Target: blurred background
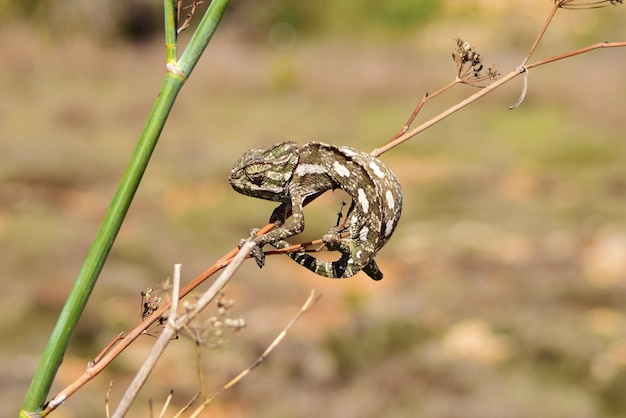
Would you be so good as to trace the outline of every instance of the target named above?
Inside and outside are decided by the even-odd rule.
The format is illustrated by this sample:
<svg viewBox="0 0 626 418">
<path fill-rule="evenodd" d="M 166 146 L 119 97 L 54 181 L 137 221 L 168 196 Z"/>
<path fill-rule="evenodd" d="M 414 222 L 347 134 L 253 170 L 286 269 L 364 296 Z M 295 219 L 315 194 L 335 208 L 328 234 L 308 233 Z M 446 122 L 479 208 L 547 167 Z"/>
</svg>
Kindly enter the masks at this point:
<svg viewBox="0 0 626 418">
<path fill-rule="evenodd" d="M 516 111 L 505 109 L 520 97 L 521 77 L 381 157 L 401 180 L 405 199 L 402 219 L 393 237 L 377 258 L 386 278 L 376 283 L 363 274 L 344 281 L 318 277 L 283 256 L 269 257 L 263 270 L 248 261 L 228 286 L 225 298 L 235 301 L 227 316 L 246 319 L 247 328 L 221 341 L 207 340 L 202 353 L 208 394 L 251 364 L 289 321 L 313 289 L 323 295 L 264 364 L 207 410 L 212 417 L 618 417 L 626 413 L 626 142 L 626 89 L 624 49 L 596 51 L 531 70 L 527 97 Z M 520 64 L 552 5 L 548 0 L 477 1 L 425 0 L 234 1 L 202 59 L 179 96 L 146 175 L 74 337 L 51 394 L 56 393 L 84 372 L 87 363 L 115 336 L 140 322 L 141 290 L 158 289 L 179 262 L 187 282 L 246 237 L 249 228 L 263 226 L 276 204 L 235 194 L 226 180 L 231 166 L 246 149 L 291 139 L 300 143 L 317 140 L 369 150 L 381 145 L 402 126 L 421 97 L 452 81 L 456 72 L 451 57 L 457 36 L 469 43 L 504 75 Z M 9 2 L 0 0 L 0 157 L 0 282 L 0 416 L 13 416 L 20 406 L 46 342 L 136 143 L 165 74 L 161 3 L 145 0 L 119 1 Z M 625 8 L 609 7 L 599 10 L 560 10 L 533 58 L 540 59 L 598 42 L 626 40 Z M 199 389 L 193 340 L 183 336 L 171 344 L 129 416 L 148 416 L 149 399 L 158 411 L 172 388 L 176 407 L 184 405 Z M 104 416 L 104 396 L 112 379 L 111 403 L 115 406 L 155 339 L 146 335 L 53 414 L 67 417 Z M 339 203 L 332 195 L 307 207 L 304 240 L 320 237 L 334 222 Z M 472 94 L 476 88 L 462 86 L 426 104 L 417 124 Z M 179 37 L 183 46 L 194 28 Z"/>
</svg>

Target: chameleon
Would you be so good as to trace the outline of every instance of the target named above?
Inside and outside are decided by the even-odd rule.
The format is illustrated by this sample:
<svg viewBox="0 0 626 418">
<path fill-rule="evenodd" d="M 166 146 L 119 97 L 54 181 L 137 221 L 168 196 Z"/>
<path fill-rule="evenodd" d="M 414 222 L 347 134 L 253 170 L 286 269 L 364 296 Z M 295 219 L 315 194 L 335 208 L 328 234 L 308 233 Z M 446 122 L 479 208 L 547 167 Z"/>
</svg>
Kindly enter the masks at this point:
<svg viewBox="0 0 626 418">
<path fill-rule="evenodd" d="M 329 190 L 343 189 L 352 199 L 344 224 L 332 228 L 321 239 L 330 251 L 340 251 L 341 257 L 335 261 L 321 260 L 303 252 L 286 253 L 296 262 L 319 275 L 331 278 L 345 278 L 352 277 L 361 270 L 374 280 L 381 280 L 383 275 L 373 258 L 388 241 L 397 226 L 402 211 L 402 195 L 400 183 L 390 169 L 378 159 L 368 154 L 349 147 L 331 145 L 321 142 L 310 142 L 300 147 L 294 142 L 287 141 L 276 144 L 266 149 L 253 148 L 247 151 L 238 159 L 230 173 L 229 182 L 235 191 L 248 196 L 282 203 L 273 212 L 269 222 L 279 225 L 276 229 L 258 236 L 254 229 L 249 232 L 258 246 L 251 252 L 261 268 L 264 262 L 263 247 L 267 243 L 279 249 L 291 246 L 285 239 L 302 232 L 304 228 L 303 206 L 305 202 Z M 284 224 L 290 213 L 293 219 L 289 225 Z"/>
</svg>

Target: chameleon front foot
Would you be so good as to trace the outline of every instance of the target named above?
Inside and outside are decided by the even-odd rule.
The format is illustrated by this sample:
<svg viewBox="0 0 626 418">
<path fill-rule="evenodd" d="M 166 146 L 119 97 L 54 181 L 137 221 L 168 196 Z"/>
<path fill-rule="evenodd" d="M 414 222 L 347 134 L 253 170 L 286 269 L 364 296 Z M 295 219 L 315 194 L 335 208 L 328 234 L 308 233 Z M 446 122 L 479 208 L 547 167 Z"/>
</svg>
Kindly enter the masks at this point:
<svg viewBox="0 0 626 418">
<path fill-rule="evenodd" d="M 249 231 L 250 240 L 252 240 L 256 244 L 250 252 L 250 254 L 255 260 L 260 269 L 264 266 L 265 262 L 265 254 L 262 249 L 262 245 L 259 241 L 259 237 L 257 234 L 259 230 L 258 228 L 254 228 Z M 240 249 L 244 243 L 249 240 L 242 239 L 239 244 Z"/>
</svg>

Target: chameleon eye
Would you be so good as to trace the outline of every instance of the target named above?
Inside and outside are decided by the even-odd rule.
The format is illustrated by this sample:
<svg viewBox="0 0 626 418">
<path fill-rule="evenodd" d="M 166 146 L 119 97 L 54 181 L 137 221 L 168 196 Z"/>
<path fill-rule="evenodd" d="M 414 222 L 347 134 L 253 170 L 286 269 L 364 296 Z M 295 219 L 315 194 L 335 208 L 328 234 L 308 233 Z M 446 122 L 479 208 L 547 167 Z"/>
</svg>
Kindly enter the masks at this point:
<svg viewBox="0 0 626 418">
<path fill-rule="evenodd" d="M 261 171 L 249 171 L 251 172 L 246 172 L 246 175 L 249 181 L 253 184 L 257 186 L 258 186 L 262 185 L 265 181 L 266 177 L 265 172 Z"/>
</svg>

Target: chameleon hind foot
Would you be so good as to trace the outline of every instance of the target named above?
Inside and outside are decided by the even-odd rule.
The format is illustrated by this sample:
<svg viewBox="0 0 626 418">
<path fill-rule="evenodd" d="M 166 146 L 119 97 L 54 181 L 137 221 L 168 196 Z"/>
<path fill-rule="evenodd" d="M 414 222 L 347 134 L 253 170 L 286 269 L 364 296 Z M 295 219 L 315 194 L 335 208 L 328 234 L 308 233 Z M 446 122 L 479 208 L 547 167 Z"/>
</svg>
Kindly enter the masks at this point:
<svg viewBox="0 0 626 418">
<path fill-rule="evenodd" d="M 327 234 L 323 235 L 322 240 L 329 251 L 338 251 L 344 253 L 349 253 L 350 249 L 345 239 L 341 237 L 340 233 L 338 228 L 331 228 Z"/>
</svg>

